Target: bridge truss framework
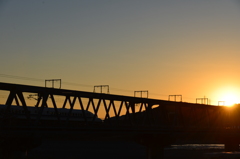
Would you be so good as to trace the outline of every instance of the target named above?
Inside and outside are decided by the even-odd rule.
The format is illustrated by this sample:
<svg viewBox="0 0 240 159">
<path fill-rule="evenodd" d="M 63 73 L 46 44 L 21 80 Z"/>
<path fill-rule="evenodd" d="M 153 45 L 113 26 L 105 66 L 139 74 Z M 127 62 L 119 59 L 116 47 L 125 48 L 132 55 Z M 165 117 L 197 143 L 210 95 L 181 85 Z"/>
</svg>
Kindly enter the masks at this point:
<svg viewBox="0 0 240 159">
<path fill-rule="evenodd" d="M 240 119 L 239 115 L 240 109 L 238 108 L 231 112 L 227 107 L 219 106 L 169 101 L 145 98 L 141 98 L 108 94 L 87 92 L 71 90 L 22 85 L 5 83 L 0 83 L 0 90 L 8 91 L 9 93 L 5 103 L 6 107 L 5 113 L 1 113 L 0 134 L 2 138 L 9 136 L 16 137 L 20 135 L 25 136 L 48 136 L 70 136 L 74 138 L 84 139 L 88 140 L 94 138 L 92 137 L 105 139 L 110 137 L 134 140 L 149 147 L 156 147 L 156 142 L 161 145 L 166 145 L 174 141 L 179 140 L 189 142 L 193 140 L 212 141 L 214 142 L 219 141 L 226 144 L 226 140 L 231 141 L 235 140 L 234 144 L 240 143 L 239 129 L 240 123 Z M 11 107 L 15 104 L 22 107 L 27 122 L 23 125 L 12 125 L 10 121 L 11 119 Z M 83 111 L 83 124 L 76 126 L 70 124 L 73 109 L 89 111 L 91 110 L 94 115 L 92 121 L 88 121 L 86 115 Z M 27 108 L 34 105 L 27 105 L 25 93 L 29 93 L 38 94 L 34 106 L 39 108 L 37 117 L 33 119 Z M 55 111 L 54 116 L 56 125 L 42 125 L 43 110 L 48 108 L 51 104 Z M 59 114 L 59 109 L 68 107 L 68 116 L 63 120 Z M 103 122 L 96 124 L 95 119 L 100 115 L 102 118 Z M 59 104 L 55 99 L 60 96 L 63 98 L 63 103 Z"/>
</svg>

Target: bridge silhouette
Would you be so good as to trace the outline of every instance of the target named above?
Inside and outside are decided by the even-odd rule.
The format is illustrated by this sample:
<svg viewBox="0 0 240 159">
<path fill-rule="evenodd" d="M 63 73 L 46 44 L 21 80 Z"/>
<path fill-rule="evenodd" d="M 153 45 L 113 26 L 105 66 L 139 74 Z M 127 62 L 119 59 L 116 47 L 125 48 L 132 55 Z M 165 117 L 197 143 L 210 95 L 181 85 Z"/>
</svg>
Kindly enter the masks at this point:
<svg viewBox="0 0 240 159">
<path fill-rule="evenodd" d="M 126 140 L 133 141 L 146 146 L 148 154 L 148 158 L 163 158 L 164 147 L 176 143 L 224 143 L 226 151 L 236 151 L 239 149 L 240 137 L 240 106 L 233 107 L 217 106 L 182 102 L 178 102 L 162 100 L 109 94 L 88 92 L 24 85 L 5 83 L 0 83 L 0 90 L 7 91 L 8 95 L 5 101 L 6 106 L 0 113 L 1 118 L 0 127 L 1 149 L 6 153 L 14 150 L 21 149 L 27 150 L 36 147 L 41 144 L 41 138 L 55 138 L 60 140 L 64 138 L 71 138 L 75 140 Z M 46 122 L 42 119 L 44 118 L 43 111 L 51 107 L 53 111 L 51 121 Z M 73 112 L 77 109 L 83 111 L 81 118 L 81 122 L 71 122 L 74 117 Z M 15 112 L 11 111 L 15 105 L 22 107 L 20 113 L 25 117 L 20 120 Z M 39 111 L 33 116 L 29 111 L 32 106 L 37 107 Z M 36 95 L 36 100 L 31 101 L 31 105 L 27 100 L 27 95 Z M 62 108 L 67 110 L 64 119 L 59 112 Z M 84 111 L 90 111 L 93 115 L 90 121 Z M 63 103 L 56 102 L 59 98 L 63 99 Z M 97 118 L 101 118 L 102 122 L 96 122 Z"/>
</svg>

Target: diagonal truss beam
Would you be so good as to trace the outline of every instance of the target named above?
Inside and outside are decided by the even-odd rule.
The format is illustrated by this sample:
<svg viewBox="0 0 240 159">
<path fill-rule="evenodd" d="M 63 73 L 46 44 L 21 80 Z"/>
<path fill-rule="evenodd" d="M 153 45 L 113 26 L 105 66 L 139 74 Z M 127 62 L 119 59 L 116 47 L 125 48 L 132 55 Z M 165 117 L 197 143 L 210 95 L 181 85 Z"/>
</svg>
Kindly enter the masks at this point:
<svg viewBox="0 0 240 159">
<path fill-rule="evenodd" d="M 62 121 L 59 115 L 59 109 L 64 109 L 67 105 L 71 105 L 66 120 L 65 124 L 70 120 L 72 111 L 77 108 L 76 104 L 78 100 L 80 110 L 82 110 L 82 114 L 86 125 L 88 125 L 87 115 L 85 111 L 93 110 L 92 124 L 100 113 L 100 108 L 103 108 L 104 112 L 103 121 L 109 121 L 113 124 L 121 125 L 122 124 L 134 126 L 161 126 L 159 127 L 166 126 L 185 127 L 197 126 L 199 122 L 208 126 L 213 126 L 211 116 L 216 116 L 219 114 L 224 114 L 224 110 L 219 107 L 219 109 L 213 108 L 220 111 L 215 111 L 211 114 L 208 113 L 214 106 L 199 104 L 178 102 L 154 99 L 133 97 L 108 94 L 97 93 L 78 91 L 71 90 L 40 87 L 5 83 L 0 83 L 0 90 L 6 90 L 10 92 L 5 104 L 7 107 L 7 112 L 11 109 L 14 99 L 17 105 L 21 105 L 23 108 L 27 119 L 30 120 L 30 115 L 28 112 L 28 106 L 22 93 L 37 93 L 38 97 L 36 105 L 39 109 L 38 115 L 35 122 L 36 125 L 40 123 L 43 111 L 48 108 L 48 102 L 52 103 L 55 113 L 56 120 L 62 123 Z M 63 105 L 56 104 L 55 96 L 60 96 L 65 97 Z M 114 119 L 111 117 L 110 110 L 113 110 Z M 83 103 L 83 98 L 87 99 L 87 103 Z M 135 108 L 138 103 L 140 106 L 138 110 Z M 152 108 L 153 105 L 157 105 L 157 108 Z M 206 118 L 206 120 L 201 120 L 201 118 Z M 188 113 L 184 110 L 190 111 Z M 219 120 L 213 122 L 219 122 Z"/>
</svg>

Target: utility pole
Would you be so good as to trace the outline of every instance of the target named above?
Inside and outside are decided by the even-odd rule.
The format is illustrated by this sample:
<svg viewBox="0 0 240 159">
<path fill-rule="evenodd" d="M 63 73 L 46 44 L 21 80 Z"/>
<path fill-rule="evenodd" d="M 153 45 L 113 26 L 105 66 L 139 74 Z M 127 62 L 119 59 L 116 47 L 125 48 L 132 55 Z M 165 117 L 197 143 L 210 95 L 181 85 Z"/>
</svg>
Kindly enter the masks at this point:
<svg viewBox="0 0 240 159">
<path fill-rule="evenodd" d="M 176 102 L 177 101 L 177 97 L 179 97 L 180 101 L 179 99 L 179 102 L 182 102 L 182 95 L 169 95 L 168 99 L 170 102 L 171 97 L 174 97 L 174 100 L 172 100 Z"/>
<path fill-rule="evenodd" d="M 146 93 L 146 97 L 144 98 L 148 98 L 148 90 L 142 90 L 140 91 L 134 91 L 134 97 L 136 97 L 136 94 L 139 93 L 140 93 L 140 98 L 143 98 L 143 93 Z"/>
<path fill-rule="evenodd" d="M 49 80 L 45 80 L 45 87 L 47 87 L 47 82 L 52 82 L 52 88 L 54 88 L 54 82 L 58 82 L 59 80 L 60 84 L 59 89 L 61 89 L 61 79 L 47 79 Z"/>
<path fill-rule="evenodd" d="M 225 106 L 225 101 L 218 101 L 218 106 Z"/>
<path fill-rule="evenodd" d="M 208 106 L 209 102 L 209 99 L 204 96 L 204 98 L 196 98 L 196 104 L 207 104 Z M 201 101 L 202 102 L 198 103 L 199 99 Z"/>
<path fill-rule="evenodd" d="M 93 92 L 96 93 L 96 88 L 100 88 L 100 93 L 103 93 L 103 88 L 106 87 L 107 89 L 107 93 L 109 94 L 110 93 L 109 89 L 109 85 L 95 85 L 94 88 Z"/>
</svg>

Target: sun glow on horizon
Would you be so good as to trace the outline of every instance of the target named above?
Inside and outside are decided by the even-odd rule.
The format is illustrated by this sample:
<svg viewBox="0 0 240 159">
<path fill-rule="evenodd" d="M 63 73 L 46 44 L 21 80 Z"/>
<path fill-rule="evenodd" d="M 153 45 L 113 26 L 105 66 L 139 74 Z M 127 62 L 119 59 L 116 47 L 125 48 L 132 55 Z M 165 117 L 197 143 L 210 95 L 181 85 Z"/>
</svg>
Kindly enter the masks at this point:
<svg viewBox="0 0 240 159">
<path fill-rule="evenodd" d="M 224 91 L 220 91 L 216 94 L 218 94 L 218 101 L 222 103 L 223 105 L 228 106 L 233 106 L 235 104 L 240 103 L 240 94 L 239 94 L 240 92 L 236 91 L 236 89 L 232 88 L 228 88 L 226 89 L 222 90 Z"/>
<path fill-rule="evenodd" d="M 239 98 L 234 94 L 227 94 L 222 97 L 222 101 L 224 101 L 226 107 L 227 106 L 233 106 L 235 104 L 239 103 Z"/>
</svg>

